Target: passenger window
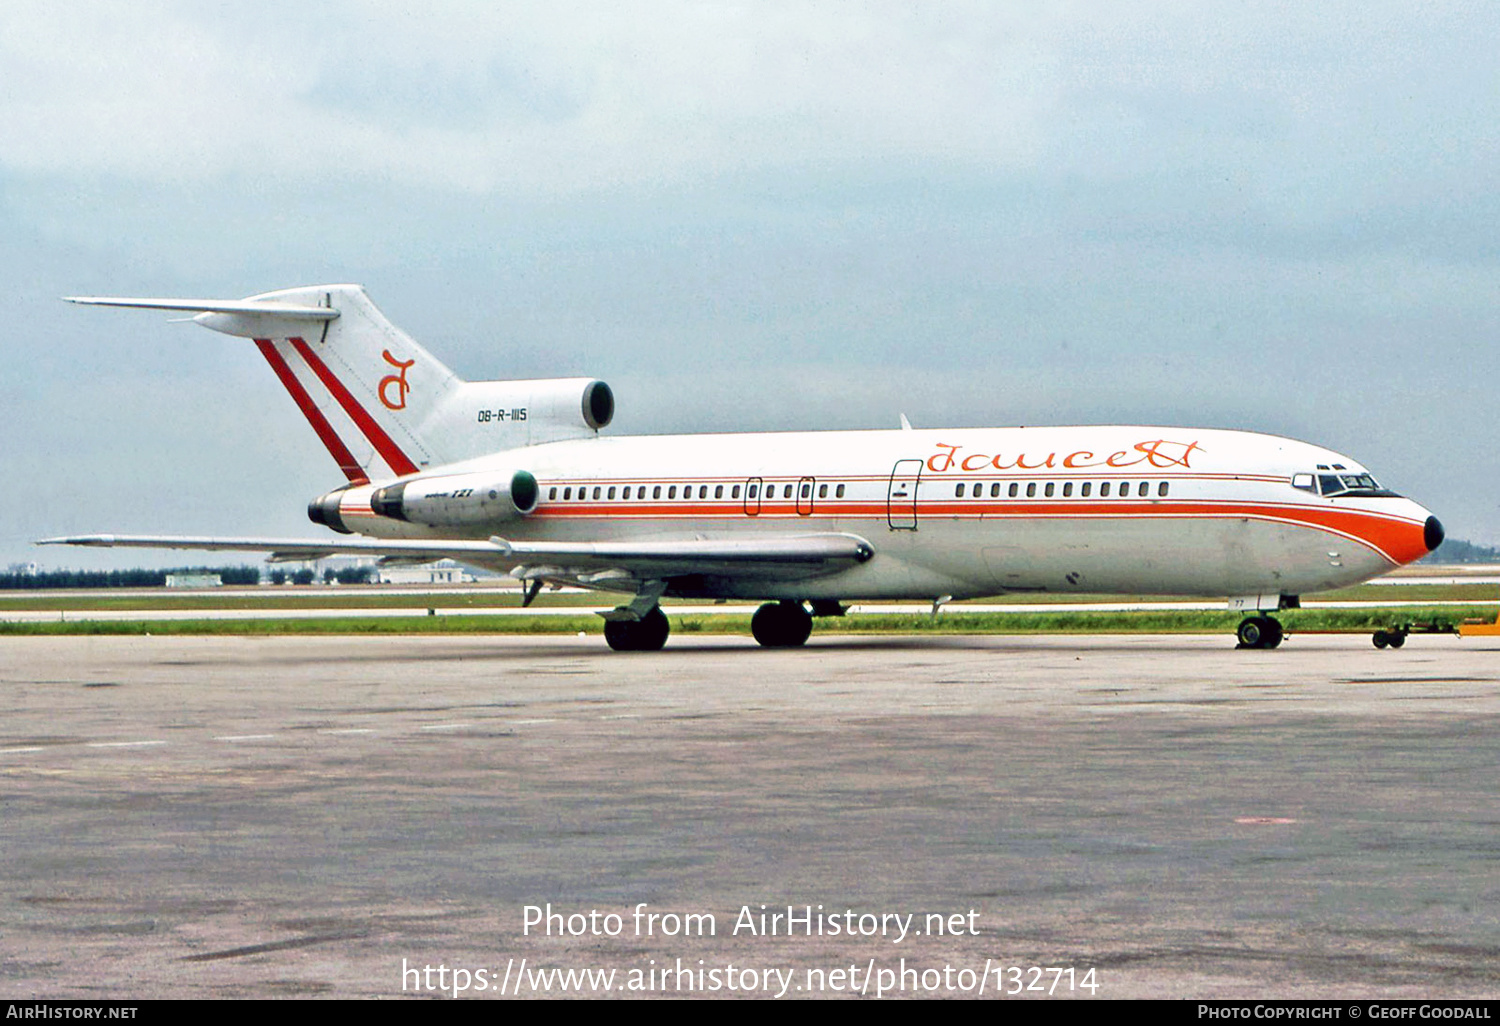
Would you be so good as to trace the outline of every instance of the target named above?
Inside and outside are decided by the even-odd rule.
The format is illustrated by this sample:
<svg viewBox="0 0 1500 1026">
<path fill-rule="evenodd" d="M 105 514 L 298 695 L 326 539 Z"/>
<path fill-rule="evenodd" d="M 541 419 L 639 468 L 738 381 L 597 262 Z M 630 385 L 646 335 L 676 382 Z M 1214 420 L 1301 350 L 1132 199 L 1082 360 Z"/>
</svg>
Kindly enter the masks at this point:
<svg viewBox="0 0 1500 1026">
<path fill-rule="evenodd" d="M 607 493 L 607 498 L 611 500 L 615 499 L 616 495 L 616 487 L 610 486 Z"/>
<path fill-rule="evenodd" d="M 990 490 L 990 497 L 995 498 L 999 496 L 1001 488 L 1000 484 L 998 482 L 992 484 Z"/>
<path fill-rule="evenodd" d="M 1159 484 L 1158 489 L 1158 497 L 1167 497 L 1169 490 L 1169 483 L 1164 481 Z"/>
<path fill-rule="evenodd" d="M 793 491 L 793 485 L 788 484 L 784 487 L 783 498 L 791 498 Z"/>
<path fill-rule="evenodd" d="M 554 500 L 557 498 L 558 490 L 555 486 L 550 488 L 549 493 L 549 500 Z"/>
<path fill-rule="evenodd" d="M 843 498 L 845 495 L 845 484 L 839 484 L 836 488 L 836 498 Z"/>
<path fill-rule="evenodd" d="M 1054 497 L 1055 488 L 1055 484 L 1049 481 L 1045 486 L 1045 496 L 1049 498 Z"/>
<path fill-rule="evenodd" d="M 1146 497 L 1149 493 L 1149 483 L 1144 481 L 1138 485 L 1138 497 Z"/>
<path fill-rule="evenodd" d="M 965 484 L 957 484 L 955 491 L 955 496 L 961 498 L 965 495 Z"/>
<path fill-rule="evenodd" d="M 592 499 L 596 500 L 601 499 L 601 487 L 595 486 L 593 489 Z"/>
<path fill-rule="evenodd" d="M 740 499 L 741 490 L 741 486 L 737 485 L 732 487 L 731 498 L 736 499 Z"/>
<path fill-rule="evenodd" d="M 669 486 L 668 495 L 668 499 L 675 499 L 677 491 L 677 486 Z"/>
<path fill-rule="evenodd" d="M 819 488 L 818 498 L 826 498 L 828 494 L 828 484 L 821 484 Z"/>
<path fill-rule="evenodd" d="M 652 492 L 652 499 L 660 499 L 661 495 L 661 486 L 654 486 Z"/>
<path fill-rule="evenodd" d="M 1035 497 L 1037 489 L 1037 485 L 1033 482 L 1027 484 L 1026 494 L 1028 498 Z"/>
<path fill-rule="evenodd" d="M 1111 482 L 1102 482 L 1101 484 L 1099 493 L 1101 497 L 1109 497 L 1111 490 Z"/>
<path fill-rule="evenodd" d="M 1018 483 L 1011 483 L 1008 490 L 1008 497 L 1013 498 L 1017 497 L 1018 493 Z"/>
<path fill-rule="evenodd" d="M 748 494 L 747 498 L 753 499 L 758 497 L 759 486 L 753 484 L 749 486 Z"/>
<path fill-rule="evenodd" d="M 1130 484 L 1127 482 L 1121 482 L 1118 489 L 1117 495 L 1121 498 L 1125 498 L 1129 497 L 1130 491 Z"/>
<path fill-rule="evenodd" d="M 801 498 L 809 498 L 811 495 L 811 485 L 807 483 L 802 483 L 799 494 Z"/>
<path fill-rule="evenodd" d="M 716 499 L 721 499 L 723 496 L 723 490 L 724 490 L 722 485 L 715 486 L 714 497 Z"/>
<path fill-rule="evenodd" d="M 1092 486 L 1092 482 L 1084 482 L 1081 487 L 1081 497 L 1090 497 Z"/>
<path fill-rule="evenodd" d="M 571 487 L 567 487 L 564 491 L 563 497 L 565 501 L 571 500 L 572 496 L 572 491 Z"/>
<path fill-rule="evenodd" d="M 1071 497 L 1073 489 L 1073 482 L 1066 482 L 1063 487 L 1063 497 Z"/>
</svg>

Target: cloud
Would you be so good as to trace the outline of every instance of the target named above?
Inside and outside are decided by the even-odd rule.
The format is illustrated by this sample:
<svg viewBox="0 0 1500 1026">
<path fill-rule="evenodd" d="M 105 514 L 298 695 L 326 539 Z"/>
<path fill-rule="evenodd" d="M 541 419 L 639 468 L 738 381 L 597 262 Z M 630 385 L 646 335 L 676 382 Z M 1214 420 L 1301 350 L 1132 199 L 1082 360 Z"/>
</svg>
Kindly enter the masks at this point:
<svg viewBox="0 0 1500 1026">
<path fill-rule="evenodd" d="M 93 173 L 171 182 L 244 172 L 296 179 L 368 178 L 478 192 L 519 189 L 531 195 L 735 171 L 767 164 L 887 159 L 980 161 L 1001 167 L 1029 159 L 1038 142 L 1038 118 L 1052 74 L 1024 19 L 961 3 L 925 13 L 895 6 L 740 5 L 580 3 L 548 6 L 348 4 L 315 8 L 258 8 L 255 21 L 209 8 L 158 1 L 122 9 L 109 4 L 75 6 L 64 37 L 52 5 L 10 4 L 0 16 L 0 59 L 11 72 L 0 117 L 4 166 L 26 173 Z"/>
</svg>

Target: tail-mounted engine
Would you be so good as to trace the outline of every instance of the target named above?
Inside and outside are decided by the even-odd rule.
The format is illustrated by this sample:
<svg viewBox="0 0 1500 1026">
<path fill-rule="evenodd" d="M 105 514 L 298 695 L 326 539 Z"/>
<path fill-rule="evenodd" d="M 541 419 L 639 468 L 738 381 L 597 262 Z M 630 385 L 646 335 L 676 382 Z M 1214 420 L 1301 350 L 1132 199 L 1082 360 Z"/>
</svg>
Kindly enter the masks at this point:
<svg viewBox="0 0 1500 1026">
<path fill-rule="evenodd" d="M 421 475 L 384 486 L 356 485 L 339 489 L 314 499 L 307 508 L 310 520 L 342 533 L 353 533 L 349 519 L 363 517 L 358 528 L 361 533 L 378 533 L 371 517 L 433 527 L 456 527 L 497 524 L 530 514 L 536 508 L 540 491 L 536 478 L 525 470 L 511 472 L 479 471 L 470 473 Z"/>
<path fill-rule="evenodd" d="M 460 460 L 501 450 L 548 442 L 591 437 L 612 420 L 616 405 L 611 388 L 603 381 L 585 378 L 465 382 L 444 399 L 433 423 L 434 433 L 449 440 Z"/>
</svg>

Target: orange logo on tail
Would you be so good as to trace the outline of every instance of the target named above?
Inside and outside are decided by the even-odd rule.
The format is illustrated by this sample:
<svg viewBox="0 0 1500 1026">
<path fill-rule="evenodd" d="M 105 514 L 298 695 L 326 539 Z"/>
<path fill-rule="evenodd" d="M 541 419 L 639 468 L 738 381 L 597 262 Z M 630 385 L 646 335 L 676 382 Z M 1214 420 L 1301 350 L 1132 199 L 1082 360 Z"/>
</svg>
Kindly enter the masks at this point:
<svg viewBox="0 0 1500 1026">
<path fill-rule="evenodd" d="M 414 358 L 403 362 L 396 359 L 388 350 L 384 350 L 381 355 L 390 365 L 399 369 L 399 373 L 382 378 L 379 383 L 378 392 L 381 402 L 390 410 L 400 410 L 405 408 L 407 394 L 411 386 L 406 380 L 406 372 L 415 362 Z M 387 396 L 387 387 L 393 385 L 397 388 L 397 397 L 395 401 Z"/>
</svg>

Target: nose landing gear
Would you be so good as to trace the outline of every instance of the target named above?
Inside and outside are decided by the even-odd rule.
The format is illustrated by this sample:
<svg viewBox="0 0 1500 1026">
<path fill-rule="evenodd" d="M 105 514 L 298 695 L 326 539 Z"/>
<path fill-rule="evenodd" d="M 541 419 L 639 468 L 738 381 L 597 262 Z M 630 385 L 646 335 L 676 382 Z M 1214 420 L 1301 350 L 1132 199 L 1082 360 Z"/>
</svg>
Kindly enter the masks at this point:
<svg viewBox="0 0 1500 1026">
<path fill-rule="evenodd" d="M 1283 639 L 1283 629 L 1279 621 L 1271 617 L 1258 616 L 1245 618 L 1239 625 L 1236 632 L 1239 648 L 1273 649 L 1279 646 Z"/>
</svg>

